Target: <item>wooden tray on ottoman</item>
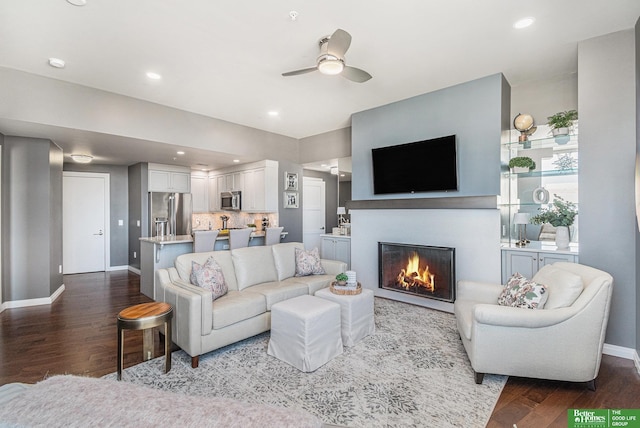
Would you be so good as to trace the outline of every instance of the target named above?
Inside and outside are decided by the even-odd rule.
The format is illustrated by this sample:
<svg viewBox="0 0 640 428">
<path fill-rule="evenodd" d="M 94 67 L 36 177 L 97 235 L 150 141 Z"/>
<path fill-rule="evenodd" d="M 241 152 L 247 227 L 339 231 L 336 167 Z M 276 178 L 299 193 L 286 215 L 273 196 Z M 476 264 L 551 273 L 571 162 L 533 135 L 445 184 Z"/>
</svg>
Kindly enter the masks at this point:
<svg viewBox="0 0 640 428">
<path fill-rule="evenodd" d="M 330 291 L 335 294 L 342 295 L 356 295 L 361 293 L 362 291 L 362 287 L 360 282 L 357 282 L 357 285 L 355 289 L 348 289 L 336 288 L 338 282 L 334 281 L 330 284 Z"/>
</svg>

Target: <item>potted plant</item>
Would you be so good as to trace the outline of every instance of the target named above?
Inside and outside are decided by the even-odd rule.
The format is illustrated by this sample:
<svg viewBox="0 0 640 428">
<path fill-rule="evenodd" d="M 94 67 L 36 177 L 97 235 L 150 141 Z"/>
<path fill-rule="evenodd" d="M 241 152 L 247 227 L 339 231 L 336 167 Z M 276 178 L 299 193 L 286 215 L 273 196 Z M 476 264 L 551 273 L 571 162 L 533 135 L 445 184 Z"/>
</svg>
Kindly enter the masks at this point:
<svg viewBox="0 0 640 428">
<path fill-rule="evenodd" d="M 343 286 L 346 285 L 348 278 L 348 276 L 344 273 L 338 273 L 340 274 L 336 275 L 336 280 L 338 284 L 339 285 Z"/>
<path fill-rule="evenodd" d="M 255 233 L 256 229 L 256 225 L 252 223 L 250 223 L 246 225 L 247 228 L 251 228 Z"/>
<path fill-rule="evenodd" d="M 549 223 L 556 228 L 556 245 L 560 248 L 568 248 L 570 240 L 569 226 L 573 225 L 575 218 L 578 213 L 576 205 L 577 204 L 567 201 L 555 193 L 551 207 L 539 208 L 540 213 L 530 219 L 532 224 L 540 224 Z"/>
<path fill-rule="evenodd" d="M 512 170 L 513 173 L 517 173 L 528 172 L 536 168 L 535 162 L 529 157 L 513 157 L 509 162 L 509 166 Z"/>
<path fill-rule="evenodd" d="M 571 127 L 573 126 L 573 122 L 578 119 L 578 112 L 575 110 L 569 110 L 567 111 L 559 112 L 553 115 L 548 117 L 548 125 L 550 128 L 554 137 L 563 136 L 567 136 Z M 568 139 L 563 139 L 563 143 L 567 143 Z"/>
</svg>

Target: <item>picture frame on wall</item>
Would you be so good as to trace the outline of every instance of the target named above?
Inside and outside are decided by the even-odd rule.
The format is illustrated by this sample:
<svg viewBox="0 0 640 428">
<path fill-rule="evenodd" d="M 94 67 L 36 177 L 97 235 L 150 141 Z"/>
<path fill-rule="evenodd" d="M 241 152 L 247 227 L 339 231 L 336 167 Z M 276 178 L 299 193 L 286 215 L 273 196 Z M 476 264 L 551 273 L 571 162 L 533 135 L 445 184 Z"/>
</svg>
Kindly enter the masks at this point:
<svg viewBox="0 0 640 428">
<path fill-rule="evenodd" d="M 292 192 L 286 191 L 288 192 L 284 192 L 284 208 L 298 208 L 299 204 L 298 199 L 298 192 Z"/>
<path fill-rule="evenodd" d="M 293 191 L 298 190 L 298 174 L 296 173 L 285 172 L 285 191 Z"/>
</svg>

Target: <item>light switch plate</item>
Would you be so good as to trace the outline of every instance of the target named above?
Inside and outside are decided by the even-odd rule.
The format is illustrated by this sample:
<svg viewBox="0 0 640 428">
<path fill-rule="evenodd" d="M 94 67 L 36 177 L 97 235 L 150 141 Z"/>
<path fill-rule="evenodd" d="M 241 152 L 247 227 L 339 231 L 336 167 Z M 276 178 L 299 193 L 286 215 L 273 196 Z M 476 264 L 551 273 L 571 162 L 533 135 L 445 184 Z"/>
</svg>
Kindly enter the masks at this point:
<svg viewBox="0 0 640 428">
<path fill-rule="evenodd" d="M 123 220 L 121 219 L 119 219 L 118 222 L 118 226 L 123 226 L 124 224 Z"/>
</svg>

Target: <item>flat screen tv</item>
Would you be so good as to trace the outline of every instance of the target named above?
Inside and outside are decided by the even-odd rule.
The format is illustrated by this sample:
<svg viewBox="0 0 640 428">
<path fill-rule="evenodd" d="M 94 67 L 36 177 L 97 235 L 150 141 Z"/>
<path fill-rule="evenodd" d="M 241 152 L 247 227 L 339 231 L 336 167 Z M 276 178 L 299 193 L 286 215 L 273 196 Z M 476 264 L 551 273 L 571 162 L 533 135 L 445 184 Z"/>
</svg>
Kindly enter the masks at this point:
<svg viewBox="0 0 640 428">
<path fill-rule="evenodd" d="M 446 191 L 458 190 L 456 146 L 456 135 L 451 135 L 438 138 L 398 145 L 372 149 L 374 194 L 412 193 L 419 192 Z"/>
</svg>

